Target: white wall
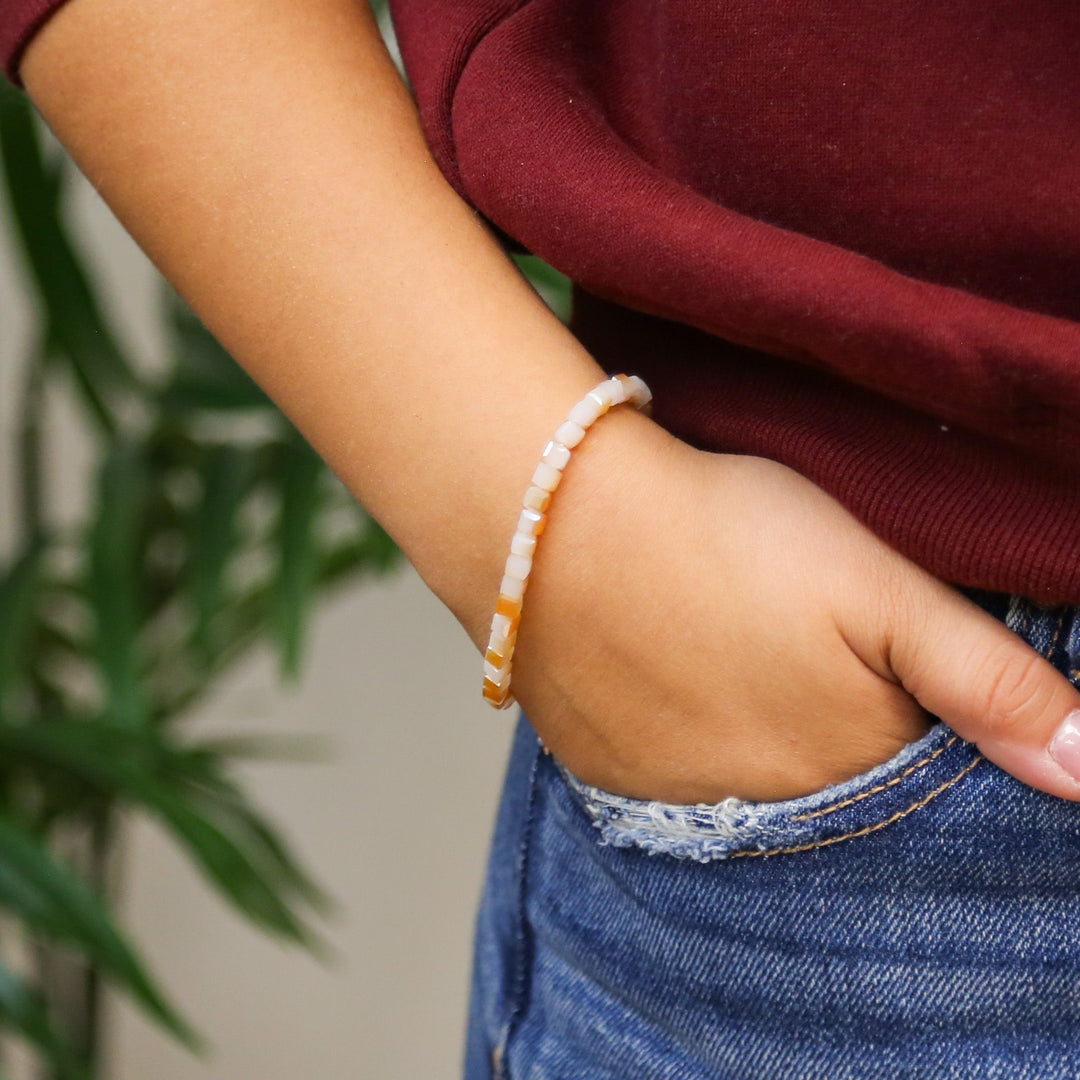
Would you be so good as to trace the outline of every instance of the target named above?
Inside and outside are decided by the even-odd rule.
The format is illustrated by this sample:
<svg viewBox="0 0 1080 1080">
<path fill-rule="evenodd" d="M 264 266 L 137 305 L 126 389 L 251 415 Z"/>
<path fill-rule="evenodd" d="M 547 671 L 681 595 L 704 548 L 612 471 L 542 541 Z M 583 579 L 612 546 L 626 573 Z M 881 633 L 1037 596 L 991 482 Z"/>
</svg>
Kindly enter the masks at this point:
<svg viewBox="0 0 1080 1080">
<path fill-rule="evenodd" d="M 121 918 L 176 1004 L 217 1049 L 203 1064 L 163 1036 L 126 1002 L 113 1000 L 111 1080 L 290 1080 L 310 1076 L 328 1080 L 452 1080 L 460 1075 L 473 916 L 515 711 L 493 712 L 480 698 L 481 658 L 450 613 L 410 568 L 392 579 L 361 584 L 327 602 L 317 616 L 302 685 L 294 692 L 279 691 L 272 655 L 261 652 L 233 674 L 210 705 L 186 722 L 192 732 L 316 732 L 330 737 L 336 750 L 330 763 L 260 764 L 245 771 L 250 789 L 344 909 L 344 917 L 326 931 L 341 956 L 336 969 L 323 968 L 305 953 L 282 948 L 236 919 L 153 823 L 137 818 L 130 829 Z M 125 341 L 151 364 L 162 357 L 152 309 L 156 271 L 84 181 L 77 192 L 75 225 L 87 244 Z M 12 488 L 8 447 L 31 316 L 5 222 L 0 225 L 0 556 L 9 549 Z M 68 429 L 51 445 L 50 465 L 61 511 L 71 512 L 85 488 L 75 434 Z M 51 412 L 62 421 L 65 405 L 59 400 Z"/>
</svg>

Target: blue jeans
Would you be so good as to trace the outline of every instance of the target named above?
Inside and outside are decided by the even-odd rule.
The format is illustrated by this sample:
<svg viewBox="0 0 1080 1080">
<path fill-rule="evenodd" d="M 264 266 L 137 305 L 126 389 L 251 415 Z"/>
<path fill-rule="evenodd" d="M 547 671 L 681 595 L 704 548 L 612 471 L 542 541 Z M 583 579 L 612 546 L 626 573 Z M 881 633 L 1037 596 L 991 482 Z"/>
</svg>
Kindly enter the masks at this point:
<svg viewBox="0 0 1080 1080">
<path fill-rule="evenodd" d="M 476 928 L 465 1079 L 476 1080 L 896 1080 L 900 1078 L 1060 1080 L 1080 1078 L 1080 805 L 1028 787 L 993 764 L 941 722 L 885 764 L 842 784 L 791 801 L 684 807 L 624 798 L 582 784 L 545 751 L 521 712 L 505 781 Z M 1028 599 L 963 589 L 1080 685 L 1080 608 L 1043 609 Z"/>
</svg>

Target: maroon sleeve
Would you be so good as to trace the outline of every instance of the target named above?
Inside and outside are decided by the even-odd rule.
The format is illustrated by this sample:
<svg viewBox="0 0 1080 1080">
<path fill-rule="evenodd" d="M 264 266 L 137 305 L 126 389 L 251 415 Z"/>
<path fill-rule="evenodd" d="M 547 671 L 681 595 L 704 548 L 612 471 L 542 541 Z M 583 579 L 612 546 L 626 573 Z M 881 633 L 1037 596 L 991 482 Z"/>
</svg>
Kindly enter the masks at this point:
<svg viewBox="0 0 1080 1080">
<path fill-rule="evenodd" d="M 0 0 L 0 56 L 6 78 L 19 89 L 24 89 L 18 73 L 18 66 L 26 47 L 34 35 L 66 0 Z"/>
</svg>

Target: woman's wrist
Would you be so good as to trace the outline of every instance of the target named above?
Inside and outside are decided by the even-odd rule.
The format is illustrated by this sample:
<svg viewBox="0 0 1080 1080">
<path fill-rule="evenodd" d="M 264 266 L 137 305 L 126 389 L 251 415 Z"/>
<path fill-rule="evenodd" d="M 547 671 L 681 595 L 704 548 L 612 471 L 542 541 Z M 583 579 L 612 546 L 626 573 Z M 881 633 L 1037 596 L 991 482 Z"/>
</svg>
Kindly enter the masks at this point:
<svg viewBox="0 0 1080 1080">
<path fill-rule="evenodd" d="M 616 523 L 622 531 L 655 511 L 669 456 L 676 447 L 690 449 L 653 421 L 629 405 L 611 407 L 590 429 L 575 448 L 550 502 L 543 534 L 538 539 L 523 603 L 514 660 L 515 668 L 532 669 L 547 633 L 587 634 L 590 606 L 607 591 L 627 587 L 619 566 L 610 555 L 608 543 Z M 492 514 L 493 555 L 483 583 L 472 587 L 459 585 L 460 604 L 444 596 L 481 652 L 486 648 L 507 554 L 521 507 L 521 497 L 529 483 L 536 458 L 575 400 L 551 418 L 550 431 L 537 443 L 531 464 L 521 473 L 517 498 Z"/>
<path fill-rule="evenodd" d="M 573 453 L 599 418 L 622 403 L 651 414 L 651 391 L 639 376 L 619 373 L 601 381 L 575 403 L 545 445 L 522 500 L 521 509 L 505 563 L 483 667 L 483 696 L 491 706 L 502 709 L 514 705 L 516 699 L 511 690 L 512 661 L 525 593 L 529 580 L 538 541 L 545 530 L 552 497 L 562 480 Z"/>
</svg>

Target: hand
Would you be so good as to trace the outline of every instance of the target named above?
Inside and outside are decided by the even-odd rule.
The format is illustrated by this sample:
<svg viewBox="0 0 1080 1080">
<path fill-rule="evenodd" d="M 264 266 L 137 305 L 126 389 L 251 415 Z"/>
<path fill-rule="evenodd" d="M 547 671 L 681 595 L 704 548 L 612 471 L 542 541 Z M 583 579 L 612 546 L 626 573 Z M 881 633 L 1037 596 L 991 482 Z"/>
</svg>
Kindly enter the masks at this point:
<svg viewBox="0 0 1080 1080">
<path fill-rule="evenodd" d="M 1066 798 L 1080 800 L 1080 786 L 1045 751 L 1058 723 L 1080 703 L 1080 695 L 1054 667 L 993 616 L 891 548 L 824 491 L 786 466 L 764 458 L 700 452 L 641 416 L 623 420 L 620 436 L 610 432 L 578 477 L 569 464 L 534 560 L 513 661 L 513 692 L 550 751 L 582 780 L 622 795 L 677 803 L 716 802 L 727 796 L 770 801 L 806 795 L 882 763 L 927 730 L 934 714 L 1020 780 Z"/>
</svg>

